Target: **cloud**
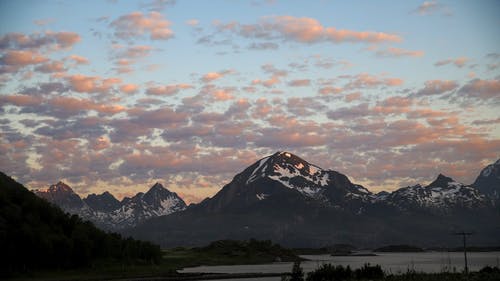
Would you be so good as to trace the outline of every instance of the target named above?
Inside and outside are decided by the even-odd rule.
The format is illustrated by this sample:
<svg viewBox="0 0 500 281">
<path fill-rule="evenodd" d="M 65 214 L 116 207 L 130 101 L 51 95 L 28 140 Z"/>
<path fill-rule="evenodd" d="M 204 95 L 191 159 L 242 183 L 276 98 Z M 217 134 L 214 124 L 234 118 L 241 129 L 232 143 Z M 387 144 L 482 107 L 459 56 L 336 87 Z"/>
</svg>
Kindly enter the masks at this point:
<svg viewBox="0 0 500 281">
<path fill-rule="evenodd" d="M 67 70 L 66 69 L 63 62 L 59 61 L 53 61 L 45 63 L 39 65 L 33 70 L 45 73 L 61 72 L 65 72 Z"/>
<path fill-rule="evenodd" d="M 496 102 L 500 102 L 500 80 L 489 80 L 475 79 L 470 81 L 465 85 L 461 87 L 458 91 L 458 95 L 462 98 L 472 98 L 482 100 L 491 100 Z"/>
<path fill-rule="evenodd" d="M 148 3 L 142 4 L 142 7 L 149 9 L 151 11 L 155 11 L 160 12 L 164 10 L 167 6 L 172 6 L 176 4 L 176 0 L 154 0 L 150 1 Z"/>
<path fill-rule="evenodd" d="M 417 6 L 416 12 L 420 14 L 421 15 L 423 15 L 431 13 L 437 10 L 439 6 L 437 2 L 435 1 L 424 1 L 418 8 Z"/>
<path fill-rule="evenodd" d="M 21 50 L 12 50 L 6 52 L 0 59 L 1 63 L 5 65 L 17 67 L 21 67 L 38 64 L 48 61 L 48 58 L 31 51 Z"/>
<path fill-rule="evenodd" d="M 52 23 L 56 21 L 55 20 L 54 18 L 45 18 L 47 19 L 42 19 L 34 20 L 33 23 L 39 26 L 44 26 Z"/>
<path fill-rule="evenodd" d="M 37 105 L 41 103 L 43 99 L 42 98 L 38 96 L 24 95 L 3 95 L 5 96 L 0 96 L 0 101 L 1 99 L 3 103 L 9 103 L 18 106 L 33 106 Z"/>
<path fill-rule="evenodd" d="M 145 15 L 140 12 L 133 12 L 129 14 L 121 16 L 110 23 L 110 27 L 115 28 L 114 35 L 123 40 L 127 40 L 135 38 L 140 38 L 149 35 L 150 40 L 167 40 L 173 37 L 174 33 L 170 28 L 171 23 L 163 17 L 161 13 L 153 11 Z"/>
<path fill-rule="evenodd" d="M 251 84 L 254 85 L 262 85 L 268 88 L 270 88 L 276 85 L 277 84 L 281 83 L 281 79 L 282 77 L 286 77 L 288 75 L 288 71 L 284 70 L 277 69 L 274 65 L 270 64 L 266 64 L 261 66 L 261 69 L 266 73 L 272 74 L 270 78 L 266 80 L 256 79 L 252 80 Z"/>
<path fill-rule="evenodd" d="M 397 57 L 395 58 L 404 57 L 421 57 L 425 54 L 424 51 L 414 51 L 408 50 L 392 47 L 388 47 L 388 48 L 376 51 L 375 54 L 380 57 Z"/>
<path fill-rule="evenodd" d="M 454 81 L 448 80 L 430 80 L 425 82 L 425 86 L 421 89 L 415 93 L 415 96 L 425 96 L 438 95 L 451 91 L 455 90 L 458 86 L 458 83 Z"/>
<path fill-rule="evenodd" d="M 340 78 L 346 78 L 351 80 L 343 87 L 346 89 L 354 89 L 369 88 L 373 88 L 381 86 L 388 86 L 390 87 L 403 85 L 404 81 L 399 78 L 393 78 L 379 77 L 365 73 L 362 73 L 354 76 L 348 75 L 340 76 Z"/>
<path fill-rule="evenodd" d="M 70 97 L 55 97 L 48 100 L 47 101 L 48 104 L 57 111 L 70 112 L 74 112 L 76 113 L 91 110 L 101 113 L 111 115 L 123 112 L 127 109 L 120 105 L 105 104 L 99 103 L 89 99 L 82 99 Z"/>
<path fill-rule="evenodd" d="M 167 95 L 172 95 L 176 94 L 181 90 L 193 88 L 193 86 L 189 84 L 170 84 L 172 85 L 154 86 L 150 87 L 146 89 L 146 94 L 151 95 L 156 95 L 160 96 Z"/>
<path fill-rule="evenodd" d="M 137 91 L 139 87 L 135 84 L 124 84 L 120 86 L 120 90 L 125 93 L 129 94 L 137 92 Z"/>
<path fill-rule="evenodd" d="M 260 22 L 255 24 L 241 24 L 237 22 L 224 23 L 216 22 L 215 24 L 219 31 L 224 32 L 231 32 L 240 36 L 251 39 L 271 40 L 276 39 L 287 40 L 302 43 L 317 43 L 321 42 L 338 43 L 350 42 L 365 43 L 400 42 L 403 39 L 398 35 L 380 32 L 366 31 L 358 31 L 337 29 L 334 27 L 325 27 L 316 19 L 304 17 L 299 18 L 291 16 L 270 16 L 262 18 Z"/>
<path fill-rule="evenodd" d="M 439 61 L 434 64 L 436 67 L 443 66 L 449 64 L 453 64 L 457 67 L 461 68 L 464 67 L 469 60 L 469 58 L 465 57 L 458 57 L 460 58 L 452 59 L 448 59 Z"/>
<path fill-rule="evenodd" d="M 445 15 L 450 15 L 452 14 L 448 7 L 435 1 L 425 1 L 414 10 L 411 12 L 422 16 L 427 15 L 435 14 L 441 12 Z"/>
<path fill-rule="evenodd" d="M 291 80 L 288 84 L 289 86 L 294 87 L 299 87 L 310 86 L 311 84 L 311 80 L 309 79 L 299 79 L 295 80 Z"/>
<path fill-rule="evenodd" d="M 89 60 L 86 58 L 82 56 L 75 55 L 71 55 L 70 57 L 69 55 L 69 59 L 73 60 L 76 64 L 89 64 Z"/>
<path fill-rule="evenodd" d="M 36 33 L 28 35 L 20 33 L 8 33 L 1 37 L 0 38 L 0 49 L 11 49 L 22 50 L 27 49 L 36 50 L 43 49 L 51 51 L 63 49 L 68 49 L 81 40 L 81 38 L 79 34 L 72 32 L 53 32 L 49 31 L 44 33 Z"/>
<path fill-rule="evenodd" d="M 307 125 L 303 126 L 298 124 L 293 128 L 288 127 L 286 128 L 264 128 L 258 131 L 259 134 L 254 142 L 257 147 L 269 147 L 275 149 L 280 149 L 304 147 L 312 147 L 325 145 L 327 142 L 327 138 L 316 131 L 310 130 Z"/>
<path fill-rule="evenodd" d="M 336 94 L 342 93 L 343 89 L 339 87 L 327 86 L 319 89 L 318 92 L 323 95 Z"/>
<path fill-rule="evenodd" d="M 219 79 L 227 75 L 235 73 L 235 71 L 233 70 L 222 70 L 224 71 L 216 72 L 210 72 L 205 74 L 200 80 L 206 83 L 211 82 L 215 80 Z"/>
<path fill-rule="evenodd" d="M 112 87 L 121 83 L 121 79 L 117 78 L 103 78 L 95 76 L 88 76 L 80 74 L 76 74 L 74 75 L 70 75 L 65 77 L 66 81 L 69 83 L 70 89 L 76 92 L 81 93 L 105 93 L 109 91 Z"/>
<path fill-rule="evenodd" d="M 247 48 L 251 50 L 275 50 L 279 48 L 279 45 L 275 43 L 270 42 L 254 43 L 256 42 L 249 44 Z"/>
<path fill-rule="evenodd" d="M 199 20 L 195 19 L 189 19 L 191 20 L 187 20 L 186 23 L 186 24 L 194 27 L 199 25 Z"/>
</svg>

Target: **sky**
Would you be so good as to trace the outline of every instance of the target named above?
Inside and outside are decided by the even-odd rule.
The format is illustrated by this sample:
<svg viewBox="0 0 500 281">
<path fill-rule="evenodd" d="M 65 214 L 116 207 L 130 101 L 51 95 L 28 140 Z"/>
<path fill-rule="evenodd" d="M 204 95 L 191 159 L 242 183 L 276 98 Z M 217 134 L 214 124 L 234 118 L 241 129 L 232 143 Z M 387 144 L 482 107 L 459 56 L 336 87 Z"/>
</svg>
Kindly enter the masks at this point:
<svg viewBox="0 0 500 281">
<path fill-rule="evenodd" d="M 0 170 L 31 188 L 45 188 L 61 180 L 67 183 L 79 194 L 100 193 L 106 190 L 121 198 L 146 190 L 157 180 L 189 202 L 197 202 L 216 193 L 238 173 L 261 158 L 278 151 L 289 151 L 311 163 L 346 174 L 351 180 L 375 192 L 432 181 L 440 172 L 466 184 L 472 183 L 482 168 L 500 158 L 500 1 L 271 1 L 261 0 L 239 1 L 220 0 L 206 1 L 175 0 L 131 1 L 0 1 Z"/>
</svg>

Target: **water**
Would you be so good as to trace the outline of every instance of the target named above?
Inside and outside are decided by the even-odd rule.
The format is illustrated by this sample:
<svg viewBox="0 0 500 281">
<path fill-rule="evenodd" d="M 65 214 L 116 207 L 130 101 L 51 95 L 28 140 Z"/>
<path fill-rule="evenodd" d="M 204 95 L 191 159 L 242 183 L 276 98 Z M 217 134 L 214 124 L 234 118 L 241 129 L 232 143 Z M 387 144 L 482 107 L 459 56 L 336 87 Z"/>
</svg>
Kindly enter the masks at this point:
<svg viewBox="0 0 500 281">
<path fill-rule="evenodd" d="M 406 272 L 408 270 L 414 270 L 418 272 L 434 273 L 447 271 L 451 272 L 455 271 L 460 272 L 464 270 L 464 258 L 463 253 L 457 252 L 424 252 L 422 253 L 377 253 L 377 256 L 341 256 L 319 255 L 303 255 L 302 257 L 309 260 L 301 263 L 302 268 L 306 272 L 310 272 L 325 263 L 330 263 L 337 265 L 349 266 L 354 269 L 362 266 L 366 263 L 381 265 L 385 272 L 394 274 Z M 207 273 L 279 273 L 290 272 L 293 264 L 289 262 L 279 262 L 270 264 L 252 265 L 210 266 L 202 266 L 185 268 L 179 272 L 188 273 L 198 272 Z M 468 263 L 470 271 L 476 271 L 487 265 L 492 266 L 499 266 L 500 260 L 500 252 L 472 252 L 468 254 Z M 266 281 L 280 280 L 280 277 L 265 277 L 257 280 Z M 236 279 L 240 281 L 245 279 Z"/>
</svg>

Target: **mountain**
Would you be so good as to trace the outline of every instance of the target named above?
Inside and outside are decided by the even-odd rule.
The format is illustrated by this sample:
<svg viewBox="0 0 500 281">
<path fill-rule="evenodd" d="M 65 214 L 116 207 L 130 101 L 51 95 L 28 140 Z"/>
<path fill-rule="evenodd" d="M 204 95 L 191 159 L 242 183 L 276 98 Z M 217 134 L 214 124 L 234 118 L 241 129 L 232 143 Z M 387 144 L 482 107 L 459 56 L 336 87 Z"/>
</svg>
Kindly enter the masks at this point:
<svg viewBox="0 0 500 281">
<path fill-rule="evenodd" d="M 204 203 L 207 209 L 213 211 L 220 211 L 244 208 L 257 202 L 274 198 L 281 200 L 294 197 L 341 209 L 352 209 L 368 202 L 373 198 L 373 194 L 362 186 L 351 183 L 345 175 L 332 170 L 324 170 L 288 152 L 279 152 L 264 158 L 255 163 L 236 176 L 233 180 L 211 199 Z"/>
<path fill-rule="evenodd" d="M 500 201 L 500 159 L 494 163 L 489 165 L 483 169 L 472 185 L 484 194 L 496 201 Z"/>
<path fill-rule="evenodd" d="M 80 196 L 73 191 L 71 187 L 61 181 L 56 184 L 52 185 L 46 190 L 35 190 L 34 193 L 40 197 L 45 199 L 50 202 L 58 206 L 63 210 L 69 213 L 73 214 L 77 214 L 86 219 L 90 219 L 92 216 L 92 211 L 90 207 L 82 200 Z"/>
<path fill-rule="evenodd" d="M 500 243 L 500 228 L 496 222 L 500 221 L 500 217 L 486 197 L 473 187 L 459 183 L 443 175 L 439 175 L 433 182 L 426 186 L 418 185 L 399 189 L 390 193 L 386 192 L 374 194 L 362 186 L 351 182 L 347 176 L 337 171 L 323 169 L 288 152 L 277 152 L 254 163 L 239 173 L 215 195 L 180 212 L 150 219 L 135 227 L 126 229 L 125 233 L 159 243 L 164 246 L 202 245 L 214 240 L 229 239 L 270 239 L 283 245 L 298 247 L 318 247 L 336 244 L 352 244 L 364 247 L 375 247 L 385 244 L 406 244 L 430 246 L 456 244 L 450 233 L 459 230 L 475 230 L 478 243 L 495 245 Z"/>
<path fill-rule="evenodd" d="M 158 183 L 152 186 L 148 192 L 144 193 L 139 193 L 131 198 L 125 198 L 120 202 L 110 192 L 105 192 L 99 195 L 91 194 L 82 200 L 80 196 L 73 191 L 69 186 L 62 182 L 52 185 L 46 190 L 36 190 L 35 194 L 58 206 L 65 211 L 72 214 L 76 214 L 83 218 L 91 221 L 100 227 L 109 230 L 118 230 L 127 227 L 132 227 L 145 220 L 153 217 L 165 215 L 185 209 L 187 204 L 175 193 L 169 191 Z"/>
<path fill-rule="evenodd" d="M 99 195 L 93 194 L 88 195 L 87 198 L 83 199 L 83 200 L 92 210 L 107 213 L 105 212 L 110 212 L 120 208 L 121 204 L 120 201 L 115 198 L 112 194 L 107 191 L 106 191 Z"/>
<path fill-rule="evenodd" d="M 131 227 L 151 218 L 165 215 L 184 210 L 186 206 L 185 202 L 176 194 L 163 187 L 160 183 L 155 183 L 147 193 L 139 193 L 131 198 L 124 198 L 119 208 L 109 213 L 108 221 L 113 227 L 118 228 Z"/>
<path fill-rule="evenodd" d="M 150 243 L 131 239 L 124 239 L 118 234 L 109 234 L 95 227 L 92 223 L 84 222 L 77 216 L 70 216 L 59 208 L 39 197 L 0 171 L 0 248 L 2 252 L 0 256 L 0 279 L 16 278 L 37 277 L 37 270 L 45 271 L 67 269 L 74 268 L 89 268 L 95 265 L 96 260 L 109 265 L 135 264 L 139 263 L 143 264 L 158 263 L 161 258 L 161 251 L 159 247 Z M 66 185 L 59 183 L 49 188 L 51 198 L 56 198 L 62 202 L 72 204 L 79 201 L 72 196 L 67 198 L 61 194 L 71 194 L 71 189 Z"/>
<path fill-rule="evenodd" d="M 431 183 L 424 187 L 418 185 L 401 188 L 381 198 L 387 204 L 395 206 L 402 211 L 425 209 L 429 211 L 443 213 L 448 213 L 454 210 L 461 209 L 477 209 L 487 207 L 489 202 L 485 195 L 473 187 L 456 182 L 450 178 L 441 174 Z"/>
</svg>

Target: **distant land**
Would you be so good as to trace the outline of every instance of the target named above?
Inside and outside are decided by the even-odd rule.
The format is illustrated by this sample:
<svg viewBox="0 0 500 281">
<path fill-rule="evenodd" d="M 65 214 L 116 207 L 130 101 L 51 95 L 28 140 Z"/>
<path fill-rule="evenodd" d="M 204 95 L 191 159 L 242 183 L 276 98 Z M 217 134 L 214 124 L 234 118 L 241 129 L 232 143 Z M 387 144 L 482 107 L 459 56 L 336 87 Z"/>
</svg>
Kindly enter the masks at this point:
<svg viewBox="0 0 500 281">
<path fill-rule="evenodd" d="M 124 234 L 158 243 L 163 247 L 208 245 L 211 241 L 229 239 L 269 239 L 286 246 L 319 248 L 336 244 L 348 244 L 375 249 L 384 245 L 407 244 L 424 248 L 458 246 L 460 241 L 453 233 L 457 231 L 470 231 L 475 233 L 470 238 L 472 244 L 479 246 L 500 246 L 500 159 L 484 168 L 472 185 L 459 183 L 441 173 L 431 184 L 403 187 L 392 192 L 373 193 L 364 187 L 351 182 L 347 176 L 336 171 L 321 168 L 289 152 L 278 152 L 255 162 L 236 176 L 214 196 L 199 203 L 187 206 L 179 196 L 158 183 L 152 186 L 149 191 L 119 201 L 108 192 L 98 195 L 93 194 L 83 199 L 64 183 L 59 182 L 45 191 L 37 190 L 36 194 L 56 204 L 68 212 L 76 214 L 92 221 L 104 229 L 117 230 Z"/>
</svg>

